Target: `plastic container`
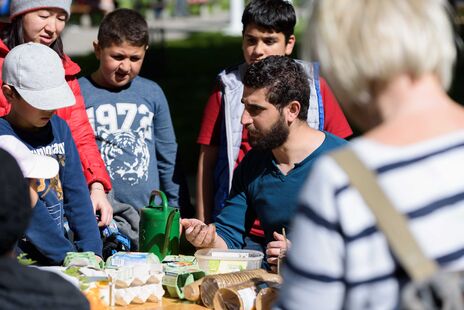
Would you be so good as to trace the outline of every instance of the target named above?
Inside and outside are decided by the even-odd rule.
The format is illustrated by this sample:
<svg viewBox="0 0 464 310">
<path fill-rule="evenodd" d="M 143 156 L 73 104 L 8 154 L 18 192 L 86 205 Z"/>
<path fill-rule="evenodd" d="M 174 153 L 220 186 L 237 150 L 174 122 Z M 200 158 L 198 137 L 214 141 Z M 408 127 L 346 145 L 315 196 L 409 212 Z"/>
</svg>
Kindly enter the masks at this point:
<svg viewBox="0 0 464 310">
<path fill-rule="evenodd" d="M 196 251 L 195 256 L 198 262 L 199 268 L 204 271 L 207 275 L 214 274 L 234 272 L 245 270 L 250 270 L 259 269 L 261 266 L 262 260 L 264 256 L 262 252 L 251 250 L 233 250 L 211 249 L 203 249 Z"/>
</svg>

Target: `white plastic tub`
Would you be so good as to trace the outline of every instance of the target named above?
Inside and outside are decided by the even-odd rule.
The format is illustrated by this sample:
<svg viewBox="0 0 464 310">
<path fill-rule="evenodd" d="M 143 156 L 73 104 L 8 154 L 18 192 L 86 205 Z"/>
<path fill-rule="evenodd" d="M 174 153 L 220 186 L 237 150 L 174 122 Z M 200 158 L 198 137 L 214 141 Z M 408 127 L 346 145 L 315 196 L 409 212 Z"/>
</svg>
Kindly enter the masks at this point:
<svg viewBox="0 0 464 310">
<path fill-rule="evenodd" d="M 231 250 L 213 249 L 203 249 L 196 251 L 195 256 L 198 262 L 199 267 L 207 274 L 213 274 L 233 272 L 244 270 L 260 269 L 262 261 L 264 256 L 261 252 L 253 250 Z"/>
</svg>

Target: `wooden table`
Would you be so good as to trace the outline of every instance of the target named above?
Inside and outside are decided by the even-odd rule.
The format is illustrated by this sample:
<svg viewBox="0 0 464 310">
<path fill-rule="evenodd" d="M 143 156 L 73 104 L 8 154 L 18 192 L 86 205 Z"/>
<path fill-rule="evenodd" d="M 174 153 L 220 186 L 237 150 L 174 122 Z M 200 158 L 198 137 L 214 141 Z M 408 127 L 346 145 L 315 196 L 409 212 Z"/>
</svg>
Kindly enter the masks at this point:
<svg viewBox="0 0 464 310">
<path fill-rule="evenodd" d="M 163 297 L 161 303 L 148 303 L 137 305 L 135 304 L 131 304 L 125 307 L 121 306 L 110 307 L 110 309 L 115 310 L 126 309 L 149 310 L 204 310 L 209 308 L 195 304 L 191 302 L 174 298 Z"/>
</svg>

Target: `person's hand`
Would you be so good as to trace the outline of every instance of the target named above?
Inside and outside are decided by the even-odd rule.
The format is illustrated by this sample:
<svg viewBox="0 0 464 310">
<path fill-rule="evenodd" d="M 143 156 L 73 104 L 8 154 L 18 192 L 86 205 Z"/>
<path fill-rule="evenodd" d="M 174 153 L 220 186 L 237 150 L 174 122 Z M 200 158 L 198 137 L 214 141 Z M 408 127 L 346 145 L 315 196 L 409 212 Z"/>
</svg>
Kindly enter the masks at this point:
<svg viewBox="0 0 464 310">
<path fill-rule="evenodd" d="M 31 204 L 31 207 L 34 208 L 36 204 L 39 199 L 37 191 L 37 188 L 36 179 L 30 179 L 29 184 L 29 192 Z"/>
<path fill-rule="evenodd" d="M 113 216 L 113 210 L 111 205 L 108 200 L 102 184 L 97 182 L 91 184 L 90 189 L 90 197 L 93 205 L 94 213 L 95 215 L 98 210 L 100 213 L 100 217 L 98 222 L 98 226 L 106 226 L 110 224 L 112 220 Z"/>
<path fill-rule="evenodd" d="M 276 232 L 273 233 L 273 234 L 275 241 L 272 241 L 267 244 L 266 252 L 267 258 L 267 262 L 268 262 L 270 266 L 272 271 L 275 272 L 277 271 L 277 265 L 278 259 L 280 255 L 285 255 L 286 251 L 290 248 L 291 244 L 290 240 L 287 239 L 286 242 L 283 235 Z"/>
<path fill-rule="evenodd" d="M 216 239 L 216 229 L 214 224 L 205 225 L 202 221 L 196 219 L 182 219 L 181 224 L 185 231 L 186 238 L 194 247 L 200 248 L 213 247 L 214 243 Z"/>
</svg>

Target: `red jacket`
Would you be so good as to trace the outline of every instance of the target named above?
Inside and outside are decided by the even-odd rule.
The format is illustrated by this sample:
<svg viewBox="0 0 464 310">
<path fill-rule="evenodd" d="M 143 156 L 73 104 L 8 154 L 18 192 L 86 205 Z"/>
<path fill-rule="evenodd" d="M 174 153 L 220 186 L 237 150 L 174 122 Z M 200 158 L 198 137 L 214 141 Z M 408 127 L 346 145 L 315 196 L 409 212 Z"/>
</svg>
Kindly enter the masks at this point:
<svg viewBox="0 0 464 310">
<path fill-rule="evenodd" d="M 69 126 L 78 150 L 84 173 L 86 179 L 89 185 L 95 181 L 102 183 L 106 191 L 111 190 L 111 182 L 104 163 L 98 149 L 93 131 L 91 127 L 86 113 L 85 106 L 76 75 L 80 71 L 80 67 L 65 55 L 63 62 L 63 66 L 65 70 L 66 79 L 76 98 L 76 104 L 70 107 L 63 108 L 56 111 L 56 114 L 65 120 Z M 8 115 L 11 107 L 1 91 L 0 93 L 0 116 Z M 2 68 L 4 60 L 9 51 L 8 47 L 0 39 L 0 68 Z M 1 69 L 0 72 L 0 83 L 2 83 L 1 76 Z"/>
</svg>

